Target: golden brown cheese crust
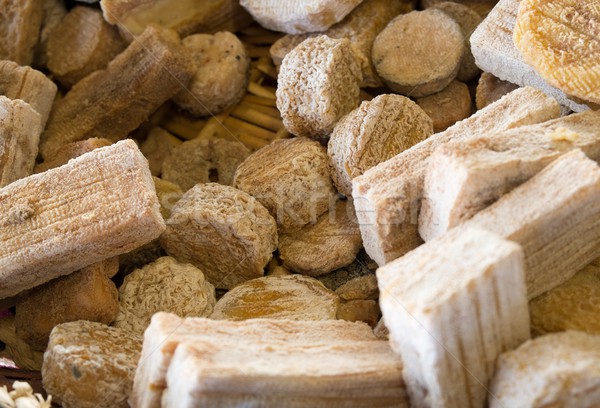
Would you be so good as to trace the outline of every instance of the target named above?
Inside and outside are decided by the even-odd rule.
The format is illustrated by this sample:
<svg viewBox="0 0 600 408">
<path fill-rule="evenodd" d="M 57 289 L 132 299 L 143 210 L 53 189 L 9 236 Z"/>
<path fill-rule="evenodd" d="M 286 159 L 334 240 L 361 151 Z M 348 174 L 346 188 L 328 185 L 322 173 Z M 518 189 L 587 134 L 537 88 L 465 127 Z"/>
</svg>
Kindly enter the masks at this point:
<svg viewBox="0 0 600 408">
<path fill-rule="evenodd" d="M 548 1 L 532 0 L 522 0 L 520 3 L 513 35 L 514 43 L 526 62 L 532 66 L 549 84 L 558 88 L 567 94 L 583 99 L 596 104 L 600 103 L 600 39 L 597 34 L 600 30 L 600 4 L 595 1 L 561 0 Z"/>
<path fill-rule="evenodd" d="M 51 331 L 58 324 L 72 321 L 85 320 L 109 324 L 115 320 L 119 309 L 117 288 L 110 278 L 118 272 L 118 258 L 115 257 L 89 266 L 71 274 L 54 280 L 21 295 L 16 305 L 15 326 L 17 335 L 28 343 L 35 350 L 45 351 Z"/>
<path fill-rule="evenodd" d="M 33 61 L 35 47 L 37 43 L 44 14 L 43 0 L 1 0 L 0 7 L 3 11 L 0 15 L 0 59 L 14 61 L 21 65 L 31 65 Z"/>
<path fill-rule="evenodd" d="M 307 321 L 312 320 L 335 320 L 340 298 L 314 278 L 296 274 L 285 276 L 270 276 L 249 281 L 239 285 L 224 295 L 217 303 L 211 318 L 222 320 L 242 320 L 260 318 Z"/>
</svg>

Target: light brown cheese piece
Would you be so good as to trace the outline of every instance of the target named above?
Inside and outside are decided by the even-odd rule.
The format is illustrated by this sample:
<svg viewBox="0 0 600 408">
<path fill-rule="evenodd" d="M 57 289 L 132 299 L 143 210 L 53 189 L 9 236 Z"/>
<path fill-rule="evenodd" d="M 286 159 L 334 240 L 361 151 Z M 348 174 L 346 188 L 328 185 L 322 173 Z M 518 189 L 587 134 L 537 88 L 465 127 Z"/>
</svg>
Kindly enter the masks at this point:
<svg viewBox="0 0 600 408">
<path fill-rule="evenodd" d="M 341 299 L 346 301 L 353 300 L 374 300 L 378 298 L 379 293 L 375 274 L 366 274 L 368 275 L 359 276 L 351 279 L 338 287 L 334 292 L 339 295 Z"/>
<path fill-rule="evenodd" d="M 228 292 L 217 302 L 210 318 L 220 320 L 244 320 L 258 318 L 264 318 L 308 321 L 313 320 L 328 320 L 335 319 L 339 303 L 339 297 L 317 280 L 310 277 L 296 274 L 285 276 L 270 276 L 251 280 L 237 286 Z"/>
<path fill-rule="evenodd" d="M 468 118 L 471 114 L 472 110 L 472 106 L 471 96 L 467 85 L 458 81 L 452 81 L 446 88 L 434 94 L 419 98 L 417 98 L 416 102 L 432 120 L 433 124 L 433 128 L 436 133 L 441 132 L 445 130 L 459 121 Z"/>
<path fill-rule="evenodd" d="M 352 180 L 376 165 L 393 157 L 432 135 L 434 130 L 431 118 L 419 106 L 409 99 L 400 95 L 384 94 L 376 97 L 370 101 L 365 101 L 357 108 L 342 118 L 336 125 L 330 137 L 327 148 L 329 158 L 328 162 L 332 179 L 338 191 L 347 196 L 352 196 Z"/>
<path fill-rule="evenodd" d="M 277 98 L 277 107 L 280 111 L 285 128 L 293 135 L 314 138 L 323 138 L 328 136 L 341 118 L 359 105 L 359 86 L 362 79 L 361 62 L 362 54 L 355 52 L 351 42 L 347 38 L 335 39 L 323 35 L 312 38 L 308 38 L 286 55 L 281 65 L 278 77 Z"/>
<path fill-rule="evenodd" d="M 301 34 L 309 32 L 319 32 L 327 30 L 330 26 L 340 21 L 362 2 L 362 0 L 241 0 L 240 4 L 250 13 L 257 22 L 267 29 L 284 32 L 290 34 Z"/>
<path fill-rule="evenodd" d="M 564 283 L 534 299 L 530 303 L 530 310 L 533 336 L 538 336 L 549 333 L 570 330 L 575 330 L 600 335 L 600 260 L 597 259 Z"/>
<path fill-rule="evenodd" d="M 41 72 L 34 69 L 28 66 L 20 66 L 13 61 L 0 61 L 0 94 L 12 99 L 20 99 L 32 106 L 32 108 L 40 114 L 42 126 L 45 126 L 54 102 L 57 91 L 57 87 L 54 82 Z"/>
<path fill-rule="evenodd" d="M 181 262 L 191 263 L 202 271 L 206 277 L 217 289 L 230 289 L 245 281 L 263 276 L 265 267 L 271 259 L 278 242 L 276 222 L 264 206 L 248 194 L 235 188 L 214 183 L 198 184 L 187 192 L 183 196 L 171 210 L 171 216 L 166 222 L 167 228 L 161 237 L 161 243 L 166 252 Z"/>
<path fill-rule="evenodd" d="M 38 152 L 38 145 L 43 126 L 41 116 L 27 103 L 21 100 L 12 100 L 0 95 L 0 188 L 32 174 Z"/>
<path fill-rule="evenodd" d="M 121 329 L 110 327 L 100 323 L 82 321 L 60 324 L 53 329 L 42 367 L 42 379 L 45 390 L 64 408 L 128 408 L 127 400 L 131 392 L 133 379 L 140 354 L 142 338 Z"/>
<path fill-rule="evenodd" d="M 31 65 L 33 60 L 35 48 L 37 44 L 44 14 L 43 0 L 1 0 L 0 7 L 3 11 L 0 15 L 0 59 L 13 61 L 21 65 Z"/>
<path fill-rule="evenodd" d="M 99 10 L 83 6 L 77 6 L 68 12 L 61 22 L 50 34 L 47 43 L 47 64 L 48 68 L 62 85 L 69 87 L 93 72 L 105 68 L 112 59 L 124 49 L 126 44 L 121 38 L 117 29 L 106 22 Z"/>
<path fill-rule="evenodd" d="M 237 105 L 245 95 L 249 83 L 250 60 L 243 43 L 233 34 L 229 32 L 219 32 L 213 35 L 207 34 L 197 34 L 189 36 L 183 39 L 182 43 L 186 51 L 191 57 L 195 72 L 190 84 L 172 98 L 176 104 L 196 116 L 210 116 L 217 115 Z"/>
<path fill-rule="evenodd" d="M 501 408 L 505 407 L 518 408 L 567 407 L 594 408 L 600 400 L 600 337 L 575 331 L 568 331 L 561 333 L 551 334 L 527 342 L 517 349 L 502 355 L 498 358 L 497 370 L 490 387 L 490 394 L 495 397 L 490 399 L 490 408 Z"/>
<path fill-rule="evenodd" d="M 351 201 L 338 201 L 332 209 L 319 217 L 316 223 L 310 223 L 298 231 L 280 235 L 279 244 L 279 253 L 285 267 L 295 272 L 311 276 L 319 276 L 348 265 L 354 261 L 358 252 L 362 247 L 362 241 L 358 225 L 356 220 L 354 207 Z"/>
<path fill-rule="evenodd" d="M 449 16 L 440 10 L 432 9 L 421 11 L 414 11 L 398 16 L 388 23 L 386 27 L 376 38 L 373 44 L 371 56 L 377 72 L 384 82 L 394 91 L 407 96 L 418 97 L 426 96 L 440 91 L 456 78 L 465 50 L 463 35 L 460 26 Z"/>
<path fill-rule="evenodd" d="M 16 305 L 15 326 L 18 337 L 24 340 L 35 350 L 44 351 L 47 347 L 50 334 L 54 326 L 63 323 L 80 320 L 92 321 L 109 324 L 115 320 L 119 309 L 118 293 L 115 284 L 109 279 L 118 272 L 118 258 L 114 257 L 91 265 L 69 275 L 58 278 L 20 295 Z"/>
<path fill-rule="evenodd" d="M 106 69 L 95 72 L 79 82 L 61 99 L 55 103 L 42 138 L 40 150 L 43 157 L 47 158 L 56 152 L 62 145 L 94 137 L 106 138 L 114 142 L 124 138 L 145 120 L 162 104 L 177 93 L 181 88 L 187 85 L 193 74 L 190 62 L 176 33 L 156 26 L 151 26 L 124 51 L 109 63 Z"/>
<path fill-rule="evenodd" d="M 34 56 L 33 66 L 46 67 L 47 63 L 47 44 L 49 36 L 53 29 L 59 25 L 62 19 L 68 12 L 63 0 L 45 0 L 43 3 L 44 15 L 41 27 L 39 39 Z"/>
<path fill-rule="evenodd" d="M 503 81 L 497 78 L 493 75 L 487 72 L 483 72 L 480 77 L 476 90 L 475 102 L 478 110 L 482 109 L 488 105 L 498 100 L 503 96 L 517 89 L 519 86 L 506 81 Z"/>
<path fill-rule="evenodd" d="M 101 0 L 100 5 L 103 11 L 104 17 L 109 23 L 117 25 L 123 37 L 130 41 L 144 31 L 148 25 L 157 24 L 165 28 L 175 29 L 182 38 L 197 33 L 214 33 L 220 31 L 237 32 L 252 23 L 252 18 L 240 5 L 239 0 L 178 0 L 175 6 L 171 0 Z"/>
<path fill-rule="evenodd" d="M 157 312 L 171 312 L 183 317 L 189 316 L 208 317 L 212 313 L 216 302 L 214 286 L 207 281 L 202 271 L 190 264 L 182 263 L 171 257 L 161 257 L 155 261 L 127 275 L 119 289 L 119 310 L 113 326 L 142 335 L 150 323 L 152 315 Z"/>
<path fill-rule="evenodd" d="M 233 186 L 253 196 L 268 209 L 270 213 L 276 220 L 280 231 L 285 233 L 298 230 L 310 222 L 316 222 L 318 216 L 327 211 L 331 203 L 335 201 L 335 194 L 327 165 L 327 156 L 326 149 L 317 142 L 306 138 L 297 137 L 275 141 L 251 155 L 239 165 L 234 176 Z"/>
<path fill-rule="evenodd" d="M 381 317 L 381 313 L 377 301 L 375 300 L 356 299 L 348 301 L 342 302 L 338 308 L 337 318 L 343 320 L 354 322 L 363 322 L 374 328 Z"/>
<path fill-rule="evenodd" d="M 145 159 L 133 141 L 123 141 L 111 146 L 95 150 L 71 161 L 67 165 L 22 179 L 0 190 L 0 241 L 4 243 L 0 248 L 0 298 L 5 298 L 91 264 L 132 250 L 158 237 L 165 229 L 152 179 Z"/>
</svg>

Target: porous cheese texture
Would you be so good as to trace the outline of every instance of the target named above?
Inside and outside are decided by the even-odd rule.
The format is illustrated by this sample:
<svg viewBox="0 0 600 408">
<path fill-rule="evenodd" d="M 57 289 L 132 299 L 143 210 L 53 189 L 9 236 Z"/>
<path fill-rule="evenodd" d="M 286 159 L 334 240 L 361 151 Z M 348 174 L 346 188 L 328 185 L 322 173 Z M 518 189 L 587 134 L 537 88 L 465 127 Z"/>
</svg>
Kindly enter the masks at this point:
<svg viewBox="0 0 600 408">
<path fill-rule="evenodd" d="M 174 313 L 183 317 L 187 316 L 208 317 L 212 312 L 216 302 L 214 286 L 206 280 L 201 270 L 190 264 L 182 263 L 171 257 L 162 257 L 141 269 L 137 269 L 126 277 L 119 289 L 120 307 L 114 326 L 142 335 L 149 323 L 153 314 L 160 311 Z"/>
<path fill-rule="evenodd" d="M 319 138 L 328 137 L 338 120 L 358 106 L 362 75 L 360 59 L 363 53 L 355 49 L 347 38 L 334 39 L 325 35 L 305 40 L 295 48 L 283 59 L 278 77 L 277 106 L 281 113 L 284 125 L 289 132 L 297 136 Z"/>
<path fill-rule="evenodd" d="M 202 270 L 208 280 L 217 288 L 229 289 L 247 280 L 263 276 L 264 268 L 272 257 L 272 253 L 277 247 L 278 240 L 276 223 L 265 207 L 250 195 L 235 188 L 214 183 L 198 184 L 186 193 L 172 209 L 171 216 L 166 222 L 168 228 L 161 237 L 161 243 L 167 253 L 182 262 L 188 262 Z"/>
<path fill-rule="evenodd" d="M 352 196 L 352 180 L 376 165 L 393 157 L 432 135 L 434 130 L 431 118 L 416 104 L 409 99 L 400 95 L 384 94 L 377 97 L 370 101 L 362 102 L 360 106 L 341 119 L 336 125 L 330 138 L 328 146 L 329 165 L 333 181 L 339 192 L 347 196 Z"/>
<path fill-rule="evenodd" d="M 251 155 L 237 168 L 234 178 L 233 186 L 253 196 L 268 209 L 272 216 L 276 218 L 280 231 L 285 232 L 297 231 L 310 222 L 316 222 L 318 216 L 327 211 L 335 193 L 329 174 L 329 170 L 327 166 L 327 154 L 325 148 L 317 142 L 306 138 L 298 137 L 294 138 L 275 141 Z"/>
</svg>

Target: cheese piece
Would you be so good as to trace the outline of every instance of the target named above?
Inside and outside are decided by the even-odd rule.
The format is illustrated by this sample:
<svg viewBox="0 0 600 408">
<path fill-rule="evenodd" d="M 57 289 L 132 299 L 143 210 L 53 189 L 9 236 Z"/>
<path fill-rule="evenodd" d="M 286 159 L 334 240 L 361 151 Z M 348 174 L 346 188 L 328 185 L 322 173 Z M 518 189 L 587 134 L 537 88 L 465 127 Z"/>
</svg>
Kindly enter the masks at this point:
<svg viewBox="0 0 600 408">
<path fill-rule="evenodd" d="M 380 303 L 392 346 L 401 356 L 405 366 L 403 372 L 413 407 L 443 407 L 447 408 L 482 407 L 486 399 L 488 382 L 494 371 L 495 360 L 503 352 L 514 348 L 529 338 L 529 319 L 523 263 L 523 252 L 519 246 L 486 231 L 473 228 L 453 231 L 420 247 L 406 255 L 378 269 L 377 274 L 380 290 Z"/>
<path fill-rule="evenodd" d="M 597 259 L 564 283 L 534 299 L 530 303 L 530 311 L 533 336 L 539 336 L 544 334 L 569 330 L 575 330 L 600 335 L 600 259 Z"/>
<path fill-rule="evenodd" d="M 20 99 L 29 104 L 35 111 L 41 115 L 41 120 L 42 126 L 45 126 L 56 96 L 57 90 L 57 85 L 43 73 L 28 66 L 20 66 L 14 62 L 5 60 L 0 62 L 0 94 L 12 99 Z"/>
<path fill-rule="evenodd" d="M 513 40 L 513 31 L 515 27 L 519 4 L 519 0 L 500 0 L 484 21 L 478 27 L 471 36 L 471 48 L 477 65 L 483 70 L 492 74 L 502 80 L 522 86 L 531 86 L 541 90 L 553 97 L 562 105 L 566 106 L 575 112 L 579 112 L 591 109 L 588 105 L 566 94 L 562 91 L 550 85 L 538 75 L 534 69 L 526 63 L 521 54 L 516 47 Z"/>
<path fill-rule="evenodd" d="M 251 280 L 237 286 L 225 294 L 216 304 L 210 318 L 218 320 L 244 320 L 258 318 L 264 318 L 308 321 L 313 320 L 335 320 L 340 298 L 316 279 L 301 275 L 295 274 L 285 276 L 270 276 Z"/>
<path fill-rule="evenodd" d="M 170 0 L 101 0 L 100 5 L 103 11 L 105 20 L 118 27 L 122 36 L 129 40 L 143 32 L 147 26 L 154 24 L 177 31 L 183 38 L 195 33 L 214 33 L 220 31 L 237 32 L 252 23 L 252 18 L 240 5 L 238 0 L 178 0 L 177 5 Z"/>
<path fill-rule="evenodd" d="M 45 390 L 64 408 L 128 408 L 127 400 L 131 390 L 133 377 L 139 357 L 141 345 L 141 337 L 120 329 L 111 327 L 98 323 L 80 320 L 59 325 L 53 329 L 42 367 L 42 379 Z"/>
<path fill-rule="evenodd" d="M 501 355 L 498 361 L 497 370 L 490 387 L 490 392 L 494 397 L 489 400 L 491 408 L 502 408 L 507 407 L 518 408 L 567 407 L 590 408 L 597 407 L 600 402 L 600 337 L 579 332 L 569 331 L 549 335 L 527 342 L 517 349 Z"/>
<path fill-rule="evenodd" d="M 27 103 L 21 100 L 12 100 L 0 95 L 0 187 L 4 187 L 13 182 L 28 176 L 32 174 L 38 152 L 38 145 L 43 126 L 41 116 Z"/>
<path fill-rule="evenodd" d="M 38 41 L 44 13 L 43 0 L 1 0 L 0 7 L 3 11 L 0 15 L 0 60 L 10 60 L 22 65 L 31 65 L 33 60 L 35 48 Z"/>
<path fill-rule="evenodd" d="M 165 229 L 148 164 L 134 142 L 130 140 L 95 150 L 69 162 L 64 166 L 22 179 L 0 190 L 0 260 L 0 298 L 8 297 L 94 263 L 132 250 L 158 237 Z"/>
<path fill-rule="evenodd" d="M 362 241 L 356 220 L 353 202 L 339 200 L 329 211 L 318 218 L 316 223 L 310 223 L 298 231 L 285 234 L 280 234 L 278 250 L 284 266 L 292 271 L 311 276 L 320 276 L 351 264 L 355 259 L 362 246 Z"/>
<path fill-rule="evenodd" d="M 431 157 L 425 181 L 423 195 L 424 199 L 419 217 L 419 230 L 421 237 L 427 241 L 441 235 L 449 229 L 463 222 L 517 186 L 526 181 L 563 153 L 573 149 L 581 148 L 591 159 L 600 160 L 600 112 L 589 111 L 571 115 L 540 124 L 523 127 L 496 134 L 491 134 L 466 142 L 450 142 L 437 149 Z"/>
<path fill-rule="evenodd" d="M 315 322 L 293 322 L 264 319 L 239 322 L 228 322 L 189 318 L 184 320 L 161 313 L 154 316 L 152 324 L 146 333 L 141 363 L 136 374 L 133 398 L 130 402 L 133 407 L 159 406 L 162 393 L 162 406 L 177 407 L 194 406 L 199 401 L 208 406 L 220 405 L 235 406 L 250 404 L 277 406 L 312 406 L 326 404 L 333 407 L 347 406 L 350 402 L 359 406 L 407 406 L 406 391 L 402 381 L 400 360 L 392 352 L 387 342 L 376 339 L 369 327 L 363 324 L 337 321 Z M 163 387 L 155 385 L 142 390 L 154 397 L 153 401 L 136 399 L 141 371 L 150 365 L 144 353 L 152 353 L 148 358 L 157 361 L 166 357 L 160 355 L 168 349 L 169 355 L 165 365 L 160 368 Z M 202 361 L 222 362 L 208 370 L 203 369 L 203 364 L 194 356 L 202 349 Z M 216 388 L 205 387 L 201 384 L 214 384 Z M 153 345 L 156 341 L 160 342 L 158 351 Z M 210 373 L 214 373 L 218 376 L 211 380 Z M 231 358 L 222 358 L 224 352 Z M 189 333 L 185 337 L 179 333 Z"/>
<path fill-rule="evenodd" d="M 240 4 L 249 12 L 258 23 L 269 30 L 280 31 L 290 34 L 298 34 L 324 31 L 334 24 L 339 22 L 364 0 L 241 0 Z"/>
<path fill-rule="evenodd" d="M 62 85 L 70 87 L 93 72 L 105 68 L 112 59 L 124 49 L 126 45 L 120 36 L 118 30 L 105 21 L 100 11 L 89 7 L 77 6 L 71 10 L 67 14 L 49 36 L 47 44 L 47 64 L 48 68 Z"/>
<path fill-rule="evenodd" d="M 174 313 L 180 316 L 192 316 L 207 317 L 212 313 L 216 302 L 215 295 L 215 288 L 206 280 L 202 271 L 190 264 L 182 263 L 170 257 L 162 257 L 157 260 L 125 276 L 124 282 L 119 288 L 119 309 L 113 326 L 121 328 L 133 333 L 142 334 L 150 323 L 152 315 L 160 311 Z"/>
<path fill-rule="evenodd" d="M 465 228 L 474 226 L 488 230 L 522 245 L 525 254 L 527 290 L 529 299 L 534 298 L 566 281 L 578 271 L 600 256 L 600 168 L 597 163 L 587 158 L 581 150 L 573 150 L 557 159 L 532 178 L 463 224 Z"/>
<path fill-rule="evenodd" d="M 45 159 L 52 155 L 63 145 L 93 137 L 106 138 L 113 142 L 124 138 L 150 116 L 160 106 L 188 84 L 193 74 L 191 63 L 176 33 L 153 25 L 147 29 L 139 38 L 109 63 L 106 69 L 97 71 L 80 81 L 61 99 L 54 106 L 41 141 L 40 152 Z"/>
<path fill-rule="evenodd" d="M 379 265 L 383 265 L 417 247 L 423 242 L 418 233 L 417 222 L 421 204 L 423 185 L 429 158 L 437 147 L 452 140 L 464 141 L 491 132 L 496 132 L 531 124 L 539 123 L 558 117 L 560 113 L 558 103 L 541 92 L 527 87 L 518 89 L 466 119 L 457 123 L 445 131 L 434 135 L 392 158 L 372 168 L 353 180 L 353 196 L 364 245 L 367 252 Z"/>
<path fill-rule="evenodd" d="M 117 288 L 110 278 L 118 272 L 118 258 L 114 257 L 91 265 L 69 275 L 58 278 L 25 293 L 19 296 L 16 304 L 15 325 L 17 336 L 25 341 L 35 350 L 44 351 L 48 344 L 49 337 L 53 327 L 62 323 L 80 320 L 85 320 L 109 324 L 113 322 L 119 310 L 119 302 Z"/>
</svg>

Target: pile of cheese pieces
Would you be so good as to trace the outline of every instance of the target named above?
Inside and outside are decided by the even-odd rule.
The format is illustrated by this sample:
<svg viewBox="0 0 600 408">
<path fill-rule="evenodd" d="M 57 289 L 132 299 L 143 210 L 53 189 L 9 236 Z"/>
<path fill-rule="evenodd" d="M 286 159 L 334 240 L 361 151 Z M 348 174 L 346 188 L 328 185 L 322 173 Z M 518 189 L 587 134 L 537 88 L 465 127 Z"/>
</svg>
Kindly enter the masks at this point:
<svg viewBox="0 0 600 408">
<path fill-rule="evenodd" d="M 101 0 L 98 6 L 79 5 L 67 11 L 61 0 L 12 0 L 5 5 L 19 19 L 0 18 L 7 35 L 0 42 L 0 194 L 0 298 L 5 308 L 15 306 L 16 315 L 0 319 L 0 337 L 21 367 L 41 369 L 45 388 L 63 407 L 329 406 L 466 407 L 599 406 L 600 400 L 600 266 L 600 167 L 599 73 L 599 5 L 571 0 L 503 0 L 421 1 L 355 0 L 282 1 L 268 0 L 141 1 Z M 28 388 L 16 382 L 17 399 L 12 406 L 50 406 Z"/>
<path fill-rule="evenodd" d="M 33 389 L 27 382 L 15 381 L 12 386 L 13 390 L 8 392 L 6 385 L 0 386 L 0 406 L 8 408 L 51 408 L 52 399 L 50 395 L 45 400 L 40 393 L 33 393 Z"/>
</svg>

